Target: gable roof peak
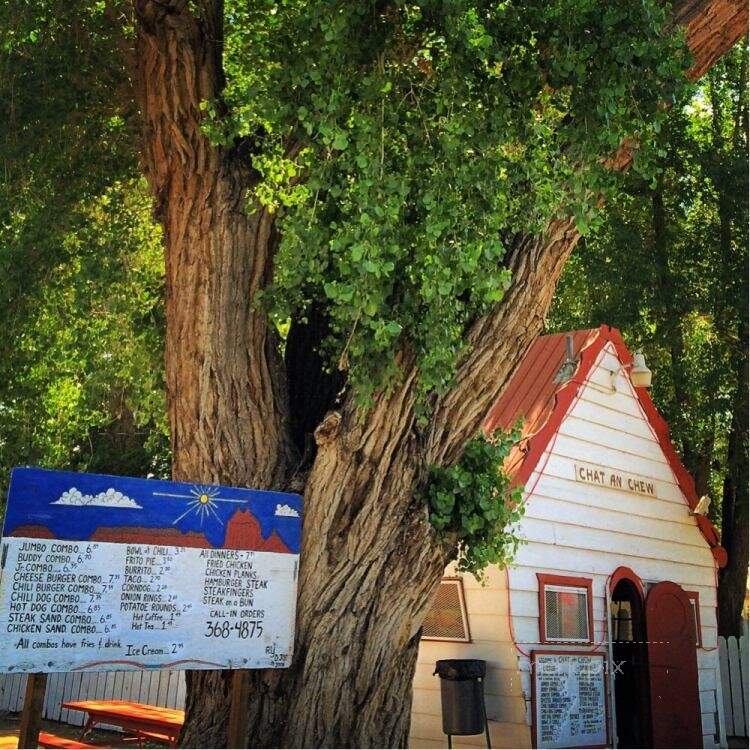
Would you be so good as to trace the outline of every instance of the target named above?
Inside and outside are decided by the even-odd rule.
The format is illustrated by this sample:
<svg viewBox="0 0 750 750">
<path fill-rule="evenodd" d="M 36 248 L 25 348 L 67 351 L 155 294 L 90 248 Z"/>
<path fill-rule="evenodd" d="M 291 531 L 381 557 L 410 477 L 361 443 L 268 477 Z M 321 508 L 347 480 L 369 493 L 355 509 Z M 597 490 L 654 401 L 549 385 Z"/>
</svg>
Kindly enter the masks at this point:
<svg viewBox="0 0 750 750">
<path fill-rule="evenodd" d="M 598 327 L 544 335 L 534 340 L 485 419 L 484 429 L 487 433 L 510 429 L 522 418 L 523 423 L 521 438 L 507 459 L 505 468 L 515 484 L 525 485 L 585 383 L 603 348 L 611 343 L 622 366 L 631 365 L 633 358 L 618 329 L 603 324 Z M 643 417 L 651 428 L 671 469 L 691 511 L 695 508 L 699 501 L 693 478 L 686 470 L 670 439 L 668 425 L 659 413 L 645 388 L 633 386 Z M 720 546 L 718 533 L 705 516 L 694 516 L 703 536 L 712 548 L 720 567 L 726 564 L 726 551 Z"/>
</svg>

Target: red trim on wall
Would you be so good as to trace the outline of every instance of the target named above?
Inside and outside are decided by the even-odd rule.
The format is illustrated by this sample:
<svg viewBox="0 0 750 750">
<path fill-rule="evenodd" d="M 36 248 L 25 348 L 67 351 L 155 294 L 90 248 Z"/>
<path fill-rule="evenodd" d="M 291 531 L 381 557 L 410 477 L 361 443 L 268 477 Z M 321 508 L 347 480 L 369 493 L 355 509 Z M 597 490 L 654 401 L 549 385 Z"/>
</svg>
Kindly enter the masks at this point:
<svg viewBox="0 0 750 750">
<path fill-rule="evenodd" d="M 699 592 L 695 591 L 689 591 L 685 590 L 685 594 L 687 595 L 688 599 L 694 602 L 695 610 L 696 640 L 696 648 L 703 648 L 701 619 L 700 612 L 700 605 Z"/>
<path fill-rule="evenodd" d="M 606 654 L 602 652 L 585 652 L 568 649 L 540 649 L 531 651 L 531 716 L 532 722 L 531 731 L 533 748 L 538 748 L 537 735 L 535 675 L 536 667 L 536 656 L 549 654 L 558 655 L 570 655 L 583 656 L 602 659 L 602 679 L 604 688 L 605 722 L 606 745 L 588 745 L 570 746 L 574 748 L 586 748 L 593 749 L 610 747 L 610 717 L 607 684 L 605 671 L 606 665 Z"/>
<path fill-rule="evenodd" d="M 537 573 L 539 592 L 539 643 L 543 644 L 574 643 L 582 646 L 591 645 L 594 641 L 593 601 L 592 584 L 592 578 L 564 576 L 544 573 Z M 544 589 L 546 585 L 567 586 L 587 589 L 587 605 L 588 641 L 573 641 L 562 639 L 546 639 L 546 613 Z"/>
<path fill-rule="evenodd" d="M 535 433 L 523 439 L 521 445 L 524 457 L 513 477 L 513 485 L 525 486 L 555 434 L 559 429 L 574 399 L 587 379 L 598 356 L 607 343 L 612 343 L 623 366 L 632 364 L 633 358 L 618 329 L 601 324 L 598 330 L 592 329 L 593 336 L 584 344 L 579 352 L 579 366 L 573 378 L 562 386 L 555 394 L 555 404 L 544 425 Z M 674 474 L 690 510 L 696 506 L 699 500 L 693 479 L 683 465 L 670 439 L 668 424 L 658 412 L 646 389 L 633 387 L 638 401 Z M 696 516 L 697 526 L 707 542 L 719 567 L 725 567 L 727 560 L 726 551 L 721 547 L 718 531 L 704 516 Z M 512 388 L 518 385 L 512 380 L 507 387 Z M 506 425 L 493 423 L 493 427 L 509 427 Z"/>
<path fill-rule="evenodd" d="M 631 568 L 624 566 L 620 566 L 610 575 L 610 592 L 613 592 L 620 581 L 624 579 L 628 580 L 633 583 L 640 596 L 642 602 L 645 602 L 645 589 L 640 578 Z"/>
</svg>

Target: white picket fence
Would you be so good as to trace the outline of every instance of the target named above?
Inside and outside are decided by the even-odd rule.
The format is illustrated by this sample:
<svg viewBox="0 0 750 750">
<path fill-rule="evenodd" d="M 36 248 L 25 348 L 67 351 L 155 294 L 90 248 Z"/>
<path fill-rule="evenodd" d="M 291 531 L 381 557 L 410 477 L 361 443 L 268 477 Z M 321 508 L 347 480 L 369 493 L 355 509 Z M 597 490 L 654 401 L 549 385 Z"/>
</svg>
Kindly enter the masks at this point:
<svg viewBox="0 0 750 750">
<path fill-rule="evenodd" d="M 63 709 L 61 705 L 64 701 L 118 699 L 171 708 L 184 708 L 185 696 L 185 678 L 183 671 L 119 671 L 115 672 L 58 673 L 49 674 L 43 712 L 44 718 L 81 726 L 84 721 L 84 713 Z M 0 712 L 8 711 L 15 712 L 20 711 L 23 704 L 26 681 L 26 676 L 22 674 L 0 675 Z"/>
<path fill-rule="evenodd" d="M 62 673 L 49 675 L 43 713 L 44 718 L 81 726 L 84 720 L 84 713 L 62 709 L 62 702 L 74 700 L 119 699 L 172 708 L 184 708 L 185 694 L 185 672 L 177 671 L 129 672 L 128 671 L 93 673 Z M 748 638 L 747 629 L 741 638 L 719 638 L 719 657 L 726 733 L 727 737 L 747 737 L 750 718 L 748 707 Z M 0 675 L 0 712 L 16 712 L 22 709 L 26 680 L 25 674 Z"/>
<path fill-rule="evenodd" d="M 727 737 L 748 737 L 748 727 L 750 714 L 748 710 L 748 643 L 747 626 L 742 637 L 719 638 L 719 650 L 721 681 L 726 732 Z"/>
</svg>

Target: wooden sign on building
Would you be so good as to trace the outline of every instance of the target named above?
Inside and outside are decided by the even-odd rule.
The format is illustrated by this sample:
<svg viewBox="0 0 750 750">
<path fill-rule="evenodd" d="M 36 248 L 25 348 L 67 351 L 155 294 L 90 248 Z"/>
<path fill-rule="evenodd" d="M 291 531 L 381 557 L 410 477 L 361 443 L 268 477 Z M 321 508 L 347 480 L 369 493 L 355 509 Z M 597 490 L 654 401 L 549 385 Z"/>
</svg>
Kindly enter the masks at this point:
<svg viewBox="0 0 750 750">
<path fill-rule="evenodd" d="M 532 718 L 536 748 L 563 748 L 602 747 L 607 744 L 607 734 L 605 692 L 605 655 L 601 653 L 585 653 L 569 651 L 533 651 L 532 656 Z"/>
</svg>

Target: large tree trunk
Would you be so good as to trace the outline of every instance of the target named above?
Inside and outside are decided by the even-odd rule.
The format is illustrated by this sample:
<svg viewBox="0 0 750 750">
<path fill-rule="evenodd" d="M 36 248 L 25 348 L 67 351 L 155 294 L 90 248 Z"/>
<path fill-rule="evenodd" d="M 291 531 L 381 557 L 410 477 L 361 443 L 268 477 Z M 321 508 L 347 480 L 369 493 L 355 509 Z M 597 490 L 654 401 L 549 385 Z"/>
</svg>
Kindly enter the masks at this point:
<svg viewBox="0 0 750 750">
<path fill-rule="evenodd" d="M 174 480 L 266 488 L 283 487 L 290 471 L 292 451 L 288 433 L 283 371 L 274 332 L 253 307 L 253 295 L 267 283 L 270 271 L 273 230 L 271 217 L 261 209 L 249 216 L 243 203 L 250 177 L 230 153 L 212 146 L 200 129 L 200 102 L 218 99 L 223 82 L 220 55 L 222 4 L 205 7 L 199 18 L 192 15 L 183 2 L 135 2 L 138 24 L 136 85 L 143 119 L 143 162 L 155 199 L 155 210 L 164 231 L 166 274 L 166 320 L 165 365 Z M 188 675 L 186 738 L 198 746 L 219 747 L 226 743 L 228 676 L 218 672 L 196 672 Z"/>
<path fill-rule="evenodd" d="M 471 327 L 469 355 L 459 368 L 455 387 L 441 398 L 428 428 L 417 430 L 413 406 L 415 371 L 404 354 L 404 378 L 364 412 L 347 396 L 339 412 L 330 412 L 316 430 L 317 454 L 306 484 L 295 656 L 289 670 L 253 672 L 249 697 L 249 746 L 404 746 L 408 735 L 411 687 L 420 627 L 447 558 L 415 494 L 431 465 L 456 461 L 541 327 L 563 265 L 579 238 L 571 221 L 556 221 L 544 237 L 517 237 L 508 256 L 514 283 L 495 311 Z M 285 381 L 273 335 L 265 317 L 251 305 L 254 293 L 266 283 L 272 258 L 273 230 L 270 217 L 258 207 L 248 214 L 242 207 L 250 179 L 230 150 L 212 147 L 200 131 L 200 101 L 220 101 L 223 82 L 221 68 L 222 7 L 219 1 L 135 0 L 138 25 L 138 86 L 144 124 L 144 162 L 165 234 L 167 269 L 167 363 L 168 402 L 176 479 L 284 488 L 293 465 Z M 194 673 L 188 682 L 187 719 L 181 742 L 185 746 L 220 747 L 226 744 L 228 673 Z M 688 20 L 705 32 L 701 23 L 711 2 L 691 2 Z M 733 39 L 721 37 L 706 47 L 714 54 L 728 47 Z M 722 25 L 733 6 L 722 0 L 725 15 L 711 15 L 712 23 Z"/>
<path fill-rule="evenodd" d="M 221 4 L 205 11 L 199 21 L 179 4 L 141 2 L 136 5 L 139 20 L 137 89 L 144 123 L 144 163 L 156 201 L 156 211 L 164 230 L 166 256 L 166 376 L 174 477 L 194 481 L 239 483 L 265 487 L 284 483 L 290 455 L 282 369 L 277 342 L 265 317 L 254 312 L 253 296 L 269 282 L 273 236 L 271 216 L 261 209 L 248 216 L 244 203 L 250 177 L 232 153 L 213 147 L 200 129 L 200 102 L 219 98 L 223 81 L 220 62 Z"/>
<path fill-rule="evenodd" d="M 414 496 L 424 465 L 413 409 L 413 370 L 390 395 L 381 395 L 364 419 L 350 402 L 339 412 L 330 412 L 316 432 L 318 454 L 305 491 L 306 508 L 302 546 L 296 651 L 293 667 L 283 673 L 257 673 L 252 681 L 250 745 L 254 746 L 347 747 L 404 746 L 410 709 L 410 684 L 413 677 L 419 630 L 446 561 L 423 506 Z"/>
</svg>

